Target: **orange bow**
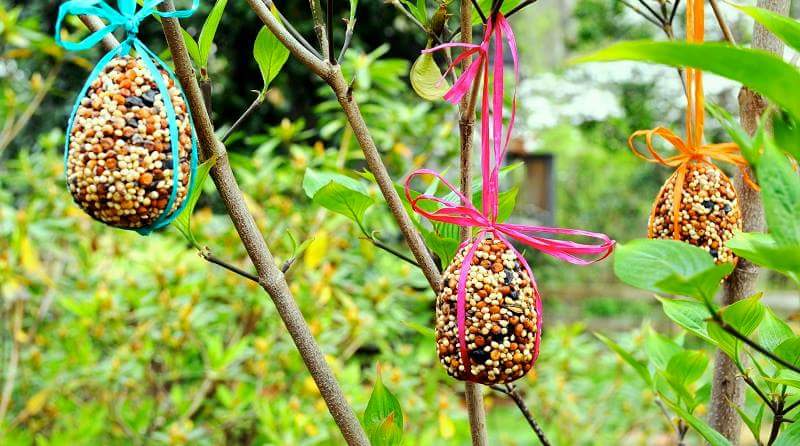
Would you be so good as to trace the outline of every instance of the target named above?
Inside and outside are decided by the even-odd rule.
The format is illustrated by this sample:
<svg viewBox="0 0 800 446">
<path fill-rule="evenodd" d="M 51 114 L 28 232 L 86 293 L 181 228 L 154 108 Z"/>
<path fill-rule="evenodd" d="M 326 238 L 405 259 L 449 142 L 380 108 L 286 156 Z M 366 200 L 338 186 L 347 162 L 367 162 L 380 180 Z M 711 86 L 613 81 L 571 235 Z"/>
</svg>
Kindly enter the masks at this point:
<svg viewBox="0 0 800 446">
<path fill-rule="evenodd" d="M 636 156 L 646 161 L 677 168 L 674 190 L 673 205 L 673 222 L 679 221 L 680 204 L 687 166 L 693 162 L 710 163 L 710 159 L 728 162 L 737 166 L 742 173 L 745 183 L 755 190 L 759 190 L 758 185 L 754 183 L 749 173 L 747 160 L 741 155 L 739 146 L 734 143 L 707 144 L 703 143 L 705 111 L 702 71 L 694 68 L 685 68 L 685 85 L 687 101 L 686 120 L 686 140 L 679 137 L 672 130 L 662 127 L 634 132 L 628 139 L 628 145 Z M 704 0 L 687 0 L 686 19 L 687 41 L 691 43 L 702 43 L 704 39 L 704 14 L 705 4 Z M 654 137 L 661 137 L 677 150 L 677 155 L 666 157 L 658 153 L 653 144 Z M 635 147 L 635 138 L 645 136 L 646 148 L 651 156 L 645 155 Z M 674 224 L 674 235 L 677 240 L 680 234 L 678 225 Z"/>
</svg>

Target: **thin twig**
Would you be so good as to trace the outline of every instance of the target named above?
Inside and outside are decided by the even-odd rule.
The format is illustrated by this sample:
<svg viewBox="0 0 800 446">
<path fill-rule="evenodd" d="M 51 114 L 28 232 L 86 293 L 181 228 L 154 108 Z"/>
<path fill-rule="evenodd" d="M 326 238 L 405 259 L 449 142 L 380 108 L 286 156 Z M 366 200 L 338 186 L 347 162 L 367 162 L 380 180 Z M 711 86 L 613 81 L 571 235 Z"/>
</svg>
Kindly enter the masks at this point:
<svg viewBox="0 0 800 446">
<path fill-rule="evenodd" d="M 327 33 L 325 25 L 325 18 L 323 17 L 321 4 L 320 0 L 309 0 L 309 4 L 312 14 L 312 18 L 314 25 L 314 29 L 322 54 L 322 60 L 327 60 L 329 52 L 333 49 L 328 47 L 327 38 Z"/>
<path fill-rule="evenodd" d="M 472 4 L 480 17 L 483 24 L 487 24 L 487 18 L 485 14 L 479 4 L 477 0 L 471 0 Z"/>
<path fill-rule="evenodd" d="M 525 8 L 537 2 L 539 0 L 525 0 L 510 10 L 505 14 L 506 18 L 508 18 Z"/>
<path fill-rule="evenodd" d="M 785 360 L 744 335 L 724 321 L 718 313 L 714 311 L 712 318 L 713 321 L 719 325 L 722 329 L 743 342 L 755 350 L 779 364 L 797 373 L 800 373 L 800 367 Z"/>
<path fill-rule="evenodd" d="M 220 139 L 224 144 L 227 144 L 229 138 L 252 113 L 264 102 L 265 96 L 264 92 L 257 92 L 257 97 L 248 107 L 243 113 L 225 133 Z"/>
<path fill-rule="evenodd" d="M 206 248 L 197 253 L 204 259 L 225 269 L 250 280 L 256 283 L 259 283 L 259 279 L 258 276 L 248 272 L 217 257 L 210 253 L 210 251 Z"/>
<path fill-rule="evenodd" d="M 291 24 L 275 5 L 273 3 L 271 0 L 263 0 L 266 5 L 270 8 L 277 13 L 278 17 L 289 33 L 303 46 L 310 52 L 322 61 L 322 56 L 313 45 L 308 42 Z"/>
<path fill-rule="evenodd" d="M 328 60 L 331 65 L 336 65 L 337 61 L 333 50 L 334 46 L 333 41 L 333 0 L 327 0 L 326 17 L 327 42 L 328 52 Z"/>
<path fill-rule="evenodd" d="M 344 58 L 346 53 L 350 46 L 354 32 L 355 23 L 357 23 L 355 17 L 352 21 L 345 18 L 346 24 L 346 29 L 344 42 L 336 62 L 337 64 L 341 64 Z"/>
<path fill-rule="evenodd" d="M 13 318 L 10 322 L 10 332 L 12 345 L 8 363 L 6 368 L 5 379 L 0 400 L 0 421 L 4 420 L 10 404 L 11 398 L 15 385 L 20 356 L 20 343 L 18 339 L 18 335 L 22 330 L 22 323 L 24 311 L 24 300 L 21 298 L 17 298 L 14 303 Z"/>
<path fill-rule="evenodd" d="M 672 9 L 670 14 L 669 21 L 670 24 L 674 23 L 674 19 L 676 15 L 680 0 L 674 0 Z"/>
<path fill-rule="evenodd" d="M 750 377 L 746 375 L 742 375 L 744 382 L 748 384 L 767 406 L 773 413 L 773 414 L 777 412 L 777 408 L 776 403 L 767 397 L 763 392 Z"/>
<path fill-rule="evenodd" d="M 654 402 L 659 408 L 664 416 L 667 420 L 668 424 L 674 429 L 676 436 L 677 443 L 681 443 L 683 436 L 680 425 L 676 425 L 663 402 L 659 398 L 655 398 Z"/>
<path fill-rule="evenodd" d="M 413 23 L 419 28 L 425 32 L 429 34 L 429 29 L 414 16 L 411 12 L 407 10 L 405 6 L 397 0 L 395 0 L 390 3 L 394 6 L 399 10 Z"/>
<path fill-rule="evenodd" d="M 711 6 L 716 18 L 720 28 L 725 38 L 730 44 L 735 46 L 736 42 L 734 37 L 725 19 L 717 0 L 708 0 Z"/>
<path fill-rule="evenodd" d="M 536 421 L 522 396 L 518 392 L 516 388 L 513 384 L 505 384 L 505 386 L 495 385 L 490 386 L 492 389 L 508 395 L 515 403 L 523 414 L 529 424 L 536 434 L 542 446 L 550 446 L 551 444 L 547 438 L 545 433 Z"/>
<path fill-rule="evenodd" d="M 364 236 L 362 239 L 370 241 L 373 245 L 385 251 L 406 262 L 418 268 L 419 268 L 419 264 L 415 260 L 404 254 L 400 252 L 388 245 L 374 237 L 368 236 Z"/>
<path fill-rule="evenodd" d="M 800 405 L 800 400 L 799 400 L 795 402 L 786 407 L 783 411 L 784 414 L 788 414 L 789 413 Z"/>
<path fill-rule="evenodd" d="M 638 0 L 640 4 L 646 8 L 649 12 L 661 22 L 663 26 L 666 22 L 665 18 L 660 15 L 653 9 L 648 5 L 646 1 L 642 0 Z"/>
<path fill-rule="evenodd" d="M 777 438 L 780 431 L 781 426 L 783 422 L 783 401 L 779 401 L 776 408 L 777 410 L 773 418 L 772 428 L 771 429 L 770 436 L 766 444 L 769 446 L 773 444 Z"/>
<path fill-rule="evenodd" d="M 656 19 L 652 18 L 639 8 L 626 0 L 620 0 L 621 4 L 622 3 L 630 9 L 644 18 L 651 23 L 659 27 L 663 27 L 663 23 L 662 23 Z"/>
</svg>

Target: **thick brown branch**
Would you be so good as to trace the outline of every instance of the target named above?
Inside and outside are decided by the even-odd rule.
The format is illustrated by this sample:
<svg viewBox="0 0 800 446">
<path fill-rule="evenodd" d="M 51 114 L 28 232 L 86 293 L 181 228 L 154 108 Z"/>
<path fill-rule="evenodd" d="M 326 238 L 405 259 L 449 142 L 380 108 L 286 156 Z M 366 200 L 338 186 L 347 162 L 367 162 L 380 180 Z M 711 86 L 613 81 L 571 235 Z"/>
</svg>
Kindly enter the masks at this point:
<svg viewBox="0 0 800 446">
<path fill-rule="evenodd" d="M 282 271 L 276 266 L 275 261 L 247 206 L 230 167 L 225 146 L 217 139 L 189 58 L 177 20 L 164 18 L 162 22 L 166 38 L 172 54 L 177 76 L 187 95 L 194 120 L 199 141 L 204 157 L 216 156 L 218 160 L 210 173 L 246 250 L 257 271 L 260 285 L 271 297 L 304 362 L 317 386 L 344 438 L 350 445 L 368 445 L 369 441 L 339 386 L 290 291 Z M 167 0 L 158 7 L 171 11 L 174 7 L 171 0 Z M 311 53 L 302 49 L 310 58 L 314 57 Z M 258 1 L 259 5 L 264 8 L 264 4 Z"/>
</svg>

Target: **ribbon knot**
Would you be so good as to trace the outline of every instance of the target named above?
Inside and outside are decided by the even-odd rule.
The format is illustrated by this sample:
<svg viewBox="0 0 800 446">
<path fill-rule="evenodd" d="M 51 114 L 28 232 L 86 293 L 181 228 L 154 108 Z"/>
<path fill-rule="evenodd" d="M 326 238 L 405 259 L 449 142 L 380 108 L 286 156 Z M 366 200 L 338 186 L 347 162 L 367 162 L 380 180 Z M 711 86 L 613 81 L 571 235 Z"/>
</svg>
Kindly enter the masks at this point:
<svg viewBox="0 0 800 446">
<path fill-rule="evenodd" d="M 103 0 L 70 0 L 61 4 L 55 27 L 55 37 L 58 44 L 70 51 L 79 51 L 89 49 L 98 43 L 107 35 L 119 29 L 125 30 L 126 36 L 126 47 L 130 48 L 138 33 L 139 25 L 144 18 L 152 15 L 164 18 L 186 18 L 193 14 L 199 6 L 199 0 L 192 0 L 192 5 L 187 9 L 164 12 L 158 10 L 157 6 L 161 4 L 164 0 L 145 0 L 138 10 L 136 0 L 118 0 L 116 9 Z M 77 42 L 66 41 L 62 39 L 63 21 L 68 15 L 92 15 L 96 16 L 105 22 L 105 26 Z"/>
<path fill-rule="evenodd" d="M 505 135 L 503 121 L 504 77 L 503 53 L 505 45 L 509 47 L 513 62 L 515 83 L 519 80 L 519 63 L 516 43 L 512 29 L 502 14 L 498 13 L 489 20 L 481 43 L 447 43 L 424 51 L 431 52 L 452 47 L 461 47 L 463 51 L 446 70 L 445 76 L 458 64 L 473 56 L 477 56 L 462 73 L 444 97 L 450 103 L 458 103 L 476 82 L 482 82 L 481 111 L 481 169 L 483 181 L 482 206 L 480 210 L 462 193 L 437 172 L 429 169 L 421 169 L 411 173 L 405 181 L 405 195 L 415 212 L 433 221 L 479 229 L 476 237 L 461 244 L 459 250 L 469 248 L 460 270 L 457 297 L 457 314 L 458 336 L 462 361 L 467 365 L 470 360 L 467 352 L 465 336 L 466 296 L 466 282 L 472 258 L 481 241 L 488 235 L 498 238 L 515 253 L 517 259 L 529 276 L 535 295 L 534 303 L 537 315 L 537 328 L 532 363 L 537 359 L 541 337 L 542 317 L 541 301 L 531 268 L 523 256 L 508 240 L 512 239 L 551 256 L 574 264 L 585 265 L 604 259 L 612 252 L 615 242 L 606 235 L 582 230 L 523 225 L 499 222 L 499 174 L 513 128 L 516 109 L 516 89 L 513 95 L 511 111 Z M 430 194 L 420 194 L 413 196 L 410 184 L 417 176 L 433 176 L 454 193 L 460 203 L 449 201 Z M 588 237 L 601 241 L 595 245 L 550 238 L 545 235 L 559 235 Z M 597 256 L 594 260 L 579 256 Z M 493 75 L 490 82 L 490 64 Z"/>
</svg>

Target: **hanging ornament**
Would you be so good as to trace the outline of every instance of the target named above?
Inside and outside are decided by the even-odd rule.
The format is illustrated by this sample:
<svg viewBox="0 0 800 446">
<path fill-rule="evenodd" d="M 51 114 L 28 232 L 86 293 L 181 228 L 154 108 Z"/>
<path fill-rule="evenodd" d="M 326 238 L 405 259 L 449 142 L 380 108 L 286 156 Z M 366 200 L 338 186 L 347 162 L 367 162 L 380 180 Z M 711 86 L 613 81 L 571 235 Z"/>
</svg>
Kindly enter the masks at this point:
<svg viewBox="0 0 800 446">
<path fill-rule="evenodd" d="M 482 207 L 479 211 L 471 201 L 437 172 L 426 169 L 415 171 L 407 178 L 405 188 L 406 196 L 414 211 L 434 222 L 448 223 L 476 229 L 478 234 L 461 245 L 452 263 L 444 270 L 442 287 L 436 299 L 436 341 L 439 360 L 451 376 L 458 379 L 491 385 L 511 382 L 524 376 L 533 366 L 538 356 L 542 330 L 542 303 L 531 268 L 520 252 L 511 244 L 511 240 L 574 264 L 586 265 L 607 257 L 613 249 L 614 243 L 607 235 L 579 230 L 520 225 L 498 221 L 499 173 L 507 148 L 515 117 L 516 97 L 515 92 L 508 128 L 504 130 L 502 113 L 504 92 L 503 65 L 504 46 L 508 45 L 513 60 L 515 79 L 518 79 L 519 65 L 515 39 L 511 28 L 503 15 L 498 13 L 487 23 L 482 44 L 451 43 L 432 48 L 428 52 L 458 46 L 465 49 L 449 69 L 472 55 L 476 57 L 443 98 L 452 103 L 458 103 L 481 76 L 483 88 L 481 111 L 481 171 L 483 180 Z M 423 194 L 412 197 L 410 182 L 418 176 L 433 176 L 459 197 L 460 202 L 450 202 L 432 195 Z M 548 234 L 585 237 L 600 240 L 597 245 L 547 238 Z M 489 60 L 489 49 L 493 44 L 493 59 Z M 579 256 L 596 256 L 591 261 Z M 438 205 L 438 210 L 431 211 L 431 204 Z"/>
<path fill-rule="evenodd" d="M 198 7 L 198 0 L 194 0 L 191 9 L 169 12 L 158 11 L 156 7 L 163 0 L 150 0 L 137 10 L 136 0 L 119 0 L 117 10 L 102 0 L 72 0 L 61 5 L 56 26 L 56 41 L 70 52 L 88 49 L 117 29 L 123 29 L 127 36 L 119 46 L 105 54 L 90 74 L 76 101 L 69 119 L 65 148 L 65 161 L 67 184 L 75 202 L 91 217 L 108 225 L 145 234 L 168 225 L 181 211 L 192 185 L 197 162 L 196 138 L 186 99 L 174 75 L 165 64 L 137 38 L 139 22 L 151 15 L 182 18 L 191 15 Z M 79 42 L 66 42 L 61 39 L 61 26 L 66 15 L 95 14 L 107 25 Z"/>
<path fill-rule="evenodd" d="M 692 68 L 686 68 L 685 73 L 687 103 L 686 122 L 687 139 L 683 140 L 670 130 L 662 127 L 644 131 L 637 131 L 630 137 L 628 143 L 635 155 L 647 161 L 677 168 L 661 189 L 653 205 L 648 225 L 648 237 L 656 239 L 672 239 L 686 242 L 707 250 L 717 263 L 736 262 L 736 257 L 726 244 L 742 227 L 741 214 L 736 192 L 730 179 L 710 160 L 714 159 L 736 165 L 744 174 L 745 181 L 753 188 L 757 188 L 748 175 L 747 164 L 735 143 L 709 144 L 704 143 L 704 123 L 705 115 L 702 71 Z M 704 42 L 704 0 L 688 0 L 687 5 L 687 41 L 694 43 Z M 653 141 L 658 136 L 676 149 L 679 154 L 667 157 L 663 156 L 654 148 Z M 644 136 L 648 155 L 642 154 L 635 145 L 635 139 Z"/>
</svg>

